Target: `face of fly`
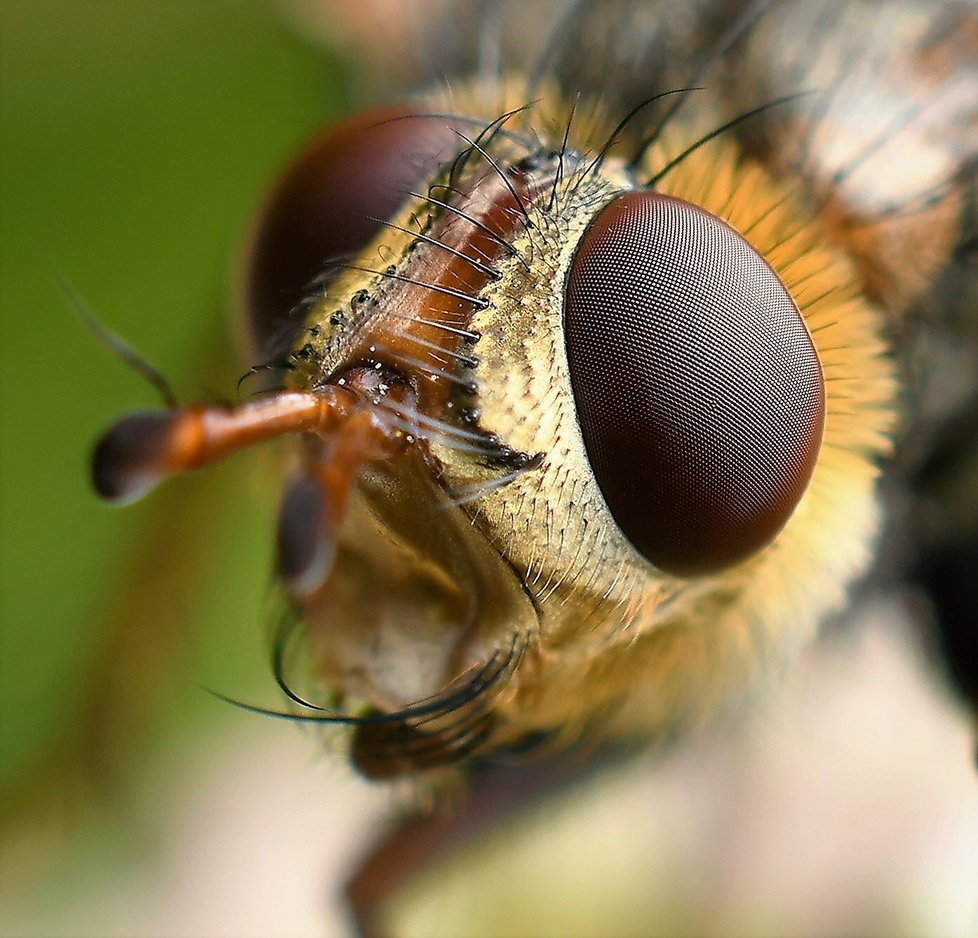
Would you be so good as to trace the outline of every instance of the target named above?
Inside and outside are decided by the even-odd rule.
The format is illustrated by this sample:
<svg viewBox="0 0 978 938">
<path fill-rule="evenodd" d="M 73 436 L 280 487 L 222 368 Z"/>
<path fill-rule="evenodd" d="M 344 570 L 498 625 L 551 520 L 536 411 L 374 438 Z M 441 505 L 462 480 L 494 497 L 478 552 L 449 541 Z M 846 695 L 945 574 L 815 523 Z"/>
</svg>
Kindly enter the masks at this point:
<svg viewBox="0 0 978 938">
<path fill-rule="evenodd" d="M 978 70 L 962 26 L 977 28 L 973 12 L 948 4 L 939 17 L 912 2 L 882 20 L 864 2 L 705 3 L 694 18 L 672 3 L 571 6 L 544 29 L 532 70 L 509 71 L 506 20 L 473 73 L 419 97 L 365 112 L 323 132 L 287 169 L 260 214 L 248 260 L 244 307 L 253 352 L 274 376 L 263 394 L 236 409 L 187 408 L 126 418 L 104 437 L 96 453 L 95 484 L 107 498 L 133 498 L 168 473 L 205 464 L 262 438 L 290 434 L 278 533 L 278 571 L 290 609 L 275 643 L 275 673 L 301 720 L 353 723 L 353 760 L 366 775 L 385 777 L 450 768 L 476 755 L 541 739 L 566 743 L 596 726 L 616 734 L 663 732 L 695 721 L 743 691 L 842 604 L 847 586 L 868 564 L 879 523 L 875 482 L 897 422 L 897 365 L 887 343 L 895 328 L 904 329 L 966 235 L 965 211 L 975 180 L 962 170 L 974 156 Z M 614 58 L 623 76 L 610 87 L 597 66 Z M 888 41 L 853 43 L 870 25 Z"/>
</svg>

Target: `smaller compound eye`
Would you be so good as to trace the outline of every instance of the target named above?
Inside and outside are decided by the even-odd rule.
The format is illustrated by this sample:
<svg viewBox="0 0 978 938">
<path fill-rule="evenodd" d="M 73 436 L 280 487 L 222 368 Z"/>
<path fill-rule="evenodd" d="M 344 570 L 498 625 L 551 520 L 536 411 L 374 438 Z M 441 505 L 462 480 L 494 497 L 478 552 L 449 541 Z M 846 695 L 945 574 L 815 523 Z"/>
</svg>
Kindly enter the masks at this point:
<svg viewBox="0 0 978 938">
<path fill-rule="evenodd" d="M 244 306 L 252 350 L 259 355 L 269 355 L 275 347 L 289 345 L 289 314 L 331 260 L 348 259 L 364 247 L 380 226 L 376 219 L 388 219 L 429 174 L 458 151 L 458 138 L 446 119 L 416 114 L 404 106 L 368 111 L 326 129 L 289 166 L 267 200 L 258 219 L 246 261 Z"/>
<path fill-rule="evenodd" d="M 568 275 L 565 309 L 565 334 L 571 382 L 586 451 L 601 493 L 621 530 L 640 553 L 665 572 L 686 576 L 714 573 L 746 559 L 772 541 L 794 511 L 814 470 L 821 442 L 824 417 L 824 385 L 817 353 L 794 301 L 771 266 L 730 225 L 696 206 L 669 196 L 644 191 L 622 195 L 599 212 L 582 239 Z"/>
</svg>

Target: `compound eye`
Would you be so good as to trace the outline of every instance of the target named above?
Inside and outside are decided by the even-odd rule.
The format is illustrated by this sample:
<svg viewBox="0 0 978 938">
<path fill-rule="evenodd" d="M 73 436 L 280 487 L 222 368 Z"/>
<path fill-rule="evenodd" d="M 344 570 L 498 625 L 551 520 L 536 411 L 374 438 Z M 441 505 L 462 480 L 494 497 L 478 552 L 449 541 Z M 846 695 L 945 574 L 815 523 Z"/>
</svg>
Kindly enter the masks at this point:
<svg viewBox="0 0 978 938">
<path fill-rule="evenodd" d="M 458 138 L 446 119 L 416 114 L 405 106 L 367 111 L 331 127 L 316 137 L 285 171 L 261 210 L 247 255 L 244 290 L 244 308 L 252 351 L 265 357 L 290 345 L 290 327 L 296 331 L 300 325 L 289 314 L 306 295 L 314 279 L 323 273 L 329 262 L 354 257 L 378 231 L 378 219 L 388 219 L 428 175 L 459 150 Z"/>
<path fill-rule="evenodd" d="M 600 490 L 617 524 L 636 549 L 661 570 L 681 577 L 714 573 L 743 561 L 771 542 L 787 521 L 804 492 L 817 461 L 824 421 L 824 384 L 817 352 L 795 303 L 773 269 L 732 227 L 691 203 L 653 192 L 635 192 L 620 196 L 599 212 L 582 239 L 568 275 L 565 309 L 565 334 L 570 377 L 586 451 Z"/>
</svg>

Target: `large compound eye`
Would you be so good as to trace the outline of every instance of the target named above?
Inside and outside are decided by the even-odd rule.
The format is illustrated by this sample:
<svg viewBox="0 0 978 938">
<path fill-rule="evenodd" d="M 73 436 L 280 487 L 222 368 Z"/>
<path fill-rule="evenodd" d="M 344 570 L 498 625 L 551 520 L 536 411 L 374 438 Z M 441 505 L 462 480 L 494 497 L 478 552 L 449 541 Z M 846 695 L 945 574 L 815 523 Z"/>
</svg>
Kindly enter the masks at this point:
<svg viewBox="0 0 978 938">
<path fill-rule="evenodd" d="M 565 330 L 570 376 L 586 451 L 601 492 L 617 524 L 639 552 L 664 571 L 684 576 L 712 573 L 742 561 L 769 543 L 784 526 L 805 490 L 817 460 L 824 420 L 824 385 L 817 353 L 796 305 L 773 269 L 740 235 L 720 219 L 686 201 L 646 191 L 622 195 L 600 211 L 582 239 L 569 273 L 565 309 Z"/>
<path fill-rule="evenodd" d="M 380 226 L 376 219 L 388 219 L 422 180 L 459 149 L 459 139 L 446 119 L 416 114 L 404 106 L 369 111 L 332 126 L 314 139 L 287 169 L 266 202 L 257 223 L 247 260 L 244 304 L 252 350 L 268 355 L 274 347 L 288 345 L 289 314 L 330 261 L 350 258 L 366 245 Z"/>
</svg>

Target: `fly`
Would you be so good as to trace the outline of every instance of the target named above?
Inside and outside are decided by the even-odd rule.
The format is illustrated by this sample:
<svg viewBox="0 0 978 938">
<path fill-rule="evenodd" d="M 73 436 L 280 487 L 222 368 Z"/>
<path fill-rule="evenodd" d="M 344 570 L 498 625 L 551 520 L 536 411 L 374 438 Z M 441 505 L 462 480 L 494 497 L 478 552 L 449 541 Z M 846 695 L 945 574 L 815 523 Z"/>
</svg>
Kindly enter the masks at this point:
<svg viewBox="0 0 978 938">
<path fill-rule="evenodd" d="M 941 390 L 975 340 L 974 212 L 978 150 L 978 20 L 966 4 L 900 2 L 881 7 L 861 0 L 664 3 L 502 5 L 470 31 L 490 37 L 474 70 L 414 98 L 364 112 L 327 129 L 286 169 L 264 206 L 246 267 L 246 319 L 263 390 L 238 407 L 175 407 L 121 419 L 97 444 L 93 473 L 96 491 L 113 502 L 138 498 L 170 474 L 203 466 L 260 442 L 286 436 L 289 454 L 277 534 L 277 571 L 286 607 L 272 657 L 288 720 L 348 726 L 354 766 L 371 779 L 410 777 L 433 789 L 499 755 L 662 737 L 702 722 L 764 678 L 759 664 L 798 646 L 844 606 L 849 588 L 869 568 L 884 520 L 877 481 L 907 427 L 926 427 L 934 446 L 955 419 L 974 429 L 974 379 L 957 399 Z M 466 57 L 448 38 L 432 58 Z M 925 417 L 913 400 L 925 395 L 942 403 Z M 529 13 L 550 25 L 520 31 Z M 959 309 L 939 291 L 953 281 Z M 621 80 L 606 81 L 607 62 L 618 66 Z M 508 62 L 534 63 L 522 77 Z"/>
</svg>

